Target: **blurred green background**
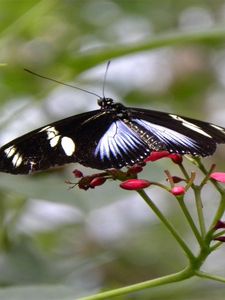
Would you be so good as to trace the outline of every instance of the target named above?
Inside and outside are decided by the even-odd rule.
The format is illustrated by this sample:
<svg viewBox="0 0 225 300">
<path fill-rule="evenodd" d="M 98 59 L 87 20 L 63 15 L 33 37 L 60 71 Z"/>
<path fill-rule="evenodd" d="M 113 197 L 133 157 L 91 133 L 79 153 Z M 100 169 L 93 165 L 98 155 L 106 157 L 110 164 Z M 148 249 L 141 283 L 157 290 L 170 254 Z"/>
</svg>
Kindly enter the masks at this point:
<svg viewBox="0 0 225 300">
<path fill-rule="evenodd" d="M 107 79 L 106 95 L 128 105 L 162 110 L 210 121 L 225 127 L 225 2 L 221 0 L 208 1 L 204 0 L 189 1 L 179 0 L 152 1 L 144 0 L 59 0 L 0 0 L 0 123 L 0 145 L 24 133 L 55 120 L 97 108 L 96 100 L 93 96 L 39 78 L 25 72 L 24 67 L 47 76 L 85 88 L 101 95 L 103 79 L 107 60 L 112 60 Z M 186 260 L 176 243 L 144 203 L 136 194 L 119 189 L 118 183 L 110 182 L 99 188 L 85 192 L 77 189 L 68 190 L 65 180 L 73 180 L 72 170 L 78 167 L 87 174 L 94 171 L 75 165 L 31 176 L 0 174 L 0 299 L 65 299 L 69 300 L 104 290 L 119 287 L 164 275 L 180 270 L 185 265 Z M 218 283 L 192 279 L 186 282 L 146 291 L 117 299 L 218 299 L 224 299 L 225 286 Z M 196 246 L 173 198 L 151 187 L 148 192 L 190 245 Z M 142 176 L 147 179 L 165 181 L 163 170 L 168 169 L 174 174 L 180 174 L 170 161 L 162 160 L 148 166 Z M 204 269 L 225 276 L 225 250 L 222 246 L 204 265 Z M 204 208 L 209 219 L 217 204 L 217 197 L 209 187 L 205 193 Z M 218 170 L 225 170 L 223 145 L 212 158 L 205 159 L 206 165 L 215 162 L 219 165 Z M 189 195 L 188 200 L 192 209 L 193 195 Z"/>
</svg>

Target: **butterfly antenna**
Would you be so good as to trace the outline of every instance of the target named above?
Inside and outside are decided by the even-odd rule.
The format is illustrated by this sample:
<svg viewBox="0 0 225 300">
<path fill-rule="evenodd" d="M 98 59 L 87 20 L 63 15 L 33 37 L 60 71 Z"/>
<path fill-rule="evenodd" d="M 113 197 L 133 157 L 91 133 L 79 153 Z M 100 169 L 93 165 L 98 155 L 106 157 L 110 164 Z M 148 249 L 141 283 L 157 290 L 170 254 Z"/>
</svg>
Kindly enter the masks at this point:
<svg viewBox="0 0 225 300">
<path fill-rule="evenodd" d="M 99 95 L 93 92 L 80 88 L 76 86 L 72 85 L 59 81 L 58 80 L 47 77 L 34 72 L 28 69 L 24 68 L 25 71 L 41 78 L 43 78 L 53 82 L 55 82 L 62 85 L 77 89 L 78 90 L 82 91 L 95 96 L 99 98 L 102 98 Z"/>
<path fill-rule="evenodd" d="M 111 61 L 109 60 L 107 63 L 105 72 L 103 82 L 103 92 L 102 90 L 103 96 L 103 100 L 105 97 L 105 88 L 107 75 L 108 71 Z"/>
</svg>

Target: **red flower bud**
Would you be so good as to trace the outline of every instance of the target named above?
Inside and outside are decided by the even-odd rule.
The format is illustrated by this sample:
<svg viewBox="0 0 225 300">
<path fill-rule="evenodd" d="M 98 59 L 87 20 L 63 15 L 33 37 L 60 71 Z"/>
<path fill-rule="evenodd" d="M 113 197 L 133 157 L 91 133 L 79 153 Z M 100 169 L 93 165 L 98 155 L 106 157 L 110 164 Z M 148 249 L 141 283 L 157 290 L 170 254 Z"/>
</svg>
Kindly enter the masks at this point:
<svg viewBox="0 0 225 300">
<path fill-rule="evenodd" d="M 222 183 L 225 183 L 225 173 L 223 172 L 215 172 L 211 174 L 210 177 L 210 178 Z"/>
<path fill-rule="evenodd" d="M 185 194 L 185 188 L 182 186 L 176 186 L 171 189 L 171 193 L 176 196 L 182 195 Z"/>
<path fill-rule="evenodd" d="M 150 155 L 144 160 L 145 162 L 152 161 L 152 162 L 162 158 L 165 157 L 166 157 L 170 154 L 169 153 L 168 151 L 152 151 Z"/>
<path fill-rule="evenodd" d="M 222 236 L 218 237 L 215 238 L 213 239 L 221 242 L 225 242 L 225 236 Z"/>
<path fill-rule="evenodd" d="M 152 151 L 150 155 L 151 156 L 148 156 L 145 160 L 145 162 L 152 161 L 152 162 L 158 160 L 162 158 L 167 157 L 171 158 L 173 162 L 177 164 L 181 164 L 183 159 L 181 155 L 173 153 L 172 154 L 167 151 Z"/>
<path fill-rule="evenodd" d="M 106 179 L 107 178 L 101 177 L 96 177 L 92 179 L 90 183 L 90 187 L 93 188 L 97 186 L 99 186 L 105 183 Z"/>
<path fill-rule="evenodd" d="M 131 167 L 130 167 L 127 173 L 128 175 L 131 174 L 137 174 L 141 172 L 142 172 L 143 168 L 143 167 L 139 165 L 135 165 Z"/>
<path fill-rule="evenodd" d="M 146 188 L 151 184 L 148 180 L 138 179 L 129 179 L 125 181 L 120 184 L 120 187 L 127 190 L 138 190 Z"/>
<path fill-rule="evenodd" d="M 83 177 L 83 173 L 77 169 L 76 168 L 73 172 L 73 173 L 76 178 L 80 178 Z"/>
<path fill-rule="evenodd" d="M 177 154 L 169 154 L 168 157 L 171 158 L 172 161 L 177 164 L 181 164 L 183 160 L 183 157 L 181 155 Z"/>
<path fill-rule="evenodd" d="M 222 221 L 220 220 L 219 219 L 214 227 L 215 230 L 220 229 L 224 229 L 225 227 L 225 223 Z"/>
</svg>

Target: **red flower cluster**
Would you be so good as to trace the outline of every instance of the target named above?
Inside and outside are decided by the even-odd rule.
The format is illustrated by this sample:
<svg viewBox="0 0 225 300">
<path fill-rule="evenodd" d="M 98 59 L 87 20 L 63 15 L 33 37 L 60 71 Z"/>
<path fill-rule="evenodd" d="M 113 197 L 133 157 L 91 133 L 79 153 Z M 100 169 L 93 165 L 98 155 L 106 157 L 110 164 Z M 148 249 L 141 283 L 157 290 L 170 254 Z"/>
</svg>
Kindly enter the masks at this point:
<svg viewBox="0 0 225 300">
<path fill-rule="evenodd" d="M 77 185 L 80 188 L 86 190 L 90 188 L 92 189 L 105 183 L 109 179 L 118 180 L 122 181 L 120 187 L 127 190 L 138 190 L 146 188 L 150 186 L 151 182 L 147 180 L 141 179 L 137 179 L 137 174 L 142 172 L 143 168 L 147 162 L 151 161 L 152 162 L 160 159 L 166 157 L 171 159 L 174 163 L 178 164 L 182 164 L 182 156 L 178 154 L 172 154 L 167 151 L 153 151 L 148 158 L 146 158 L 144 162 L 134 165 L 128 168 L 127 171 L 123 171 L 115 169 L 109 169 L 104 172 L 86 176 L 84 176 L 82 172 L 77 169 L 73 171 L 74 176 L 80 180 L 74 184 L 70 182 L 67 183 L 74 185 L 73 186 Z M 171 193 L 176 196 L 181 195 L 185 193 L 185 188 L 181 186 L 171 188 Z M 174 176 L 172 179 L 174 183 L 178 183 L 184 179 Z"/>
</svg>

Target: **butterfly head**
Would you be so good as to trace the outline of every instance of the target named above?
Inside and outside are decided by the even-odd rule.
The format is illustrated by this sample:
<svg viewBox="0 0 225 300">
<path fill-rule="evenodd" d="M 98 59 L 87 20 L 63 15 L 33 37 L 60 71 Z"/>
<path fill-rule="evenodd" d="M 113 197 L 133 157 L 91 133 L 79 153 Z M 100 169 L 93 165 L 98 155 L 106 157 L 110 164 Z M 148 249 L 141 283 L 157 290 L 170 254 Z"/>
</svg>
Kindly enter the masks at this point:
<svg viewBox="0 0 225 300">
<path fill-rule="evenodd" d="M 111 108 L 114 102 L 113 99 L 109 98 L 102 97 L 104 98 L 100 98 L 96 101 L 98 101 L 98 105 L 102 108 L 100 109 L 104 109 Z"/>
</svg>

